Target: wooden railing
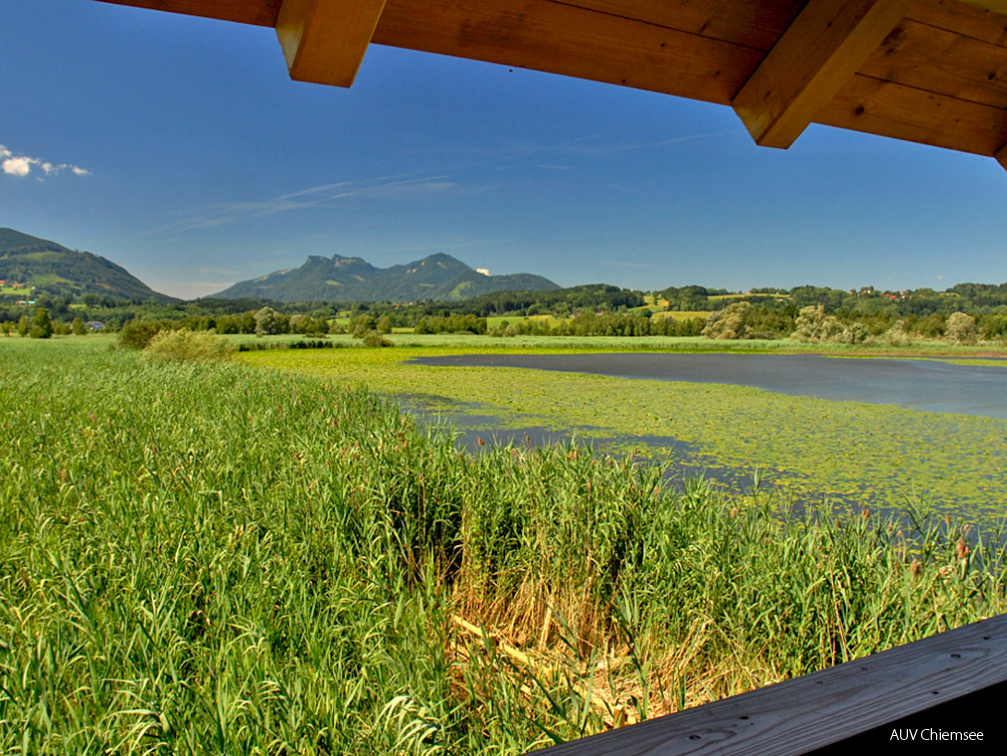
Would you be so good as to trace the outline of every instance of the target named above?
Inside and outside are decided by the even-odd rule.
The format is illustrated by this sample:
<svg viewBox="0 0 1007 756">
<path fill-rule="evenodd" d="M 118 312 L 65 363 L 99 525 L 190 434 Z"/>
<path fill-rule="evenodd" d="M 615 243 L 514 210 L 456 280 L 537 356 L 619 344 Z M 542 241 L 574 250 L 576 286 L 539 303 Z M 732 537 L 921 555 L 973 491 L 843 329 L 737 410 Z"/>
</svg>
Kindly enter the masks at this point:
<svg viewBox="0 0 1007 756">
<path fill-rule="evenodd" d="M 831 743 L 857 750 L 871 740 L 880 747 L 903 744 L 901 737 L 923 746 L 942 739 L 955 750 L 977 745 L 976 753 L 1007 746 L 1003 734 L 1007 729 L 1007 711 L 991 722 L 990 708 L 979 704 L 992 698 L 1000 710 L 1007 690 L 1007 615 L 1000 616 L 798 678 L 688 710 L 535 752 L 535 756 L 669 756 L 683 754 L 792 756 L 815 752 L 832 752 Z"/>
</svg>

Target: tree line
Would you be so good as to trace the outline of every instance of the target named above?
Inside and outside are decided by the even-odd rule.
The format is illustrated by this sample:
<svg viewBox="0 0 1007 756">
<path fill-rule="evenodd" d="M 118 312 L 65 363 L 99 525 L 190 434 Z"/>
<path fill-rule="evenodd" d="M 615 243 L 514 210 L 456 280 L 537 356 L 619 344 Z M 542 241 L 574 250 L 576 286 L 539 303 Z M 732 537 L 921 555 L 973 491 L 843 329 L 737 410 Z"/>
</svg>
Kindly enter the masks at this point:
<svg viewBox="0 0 1007 756">
<path fill-rule="evenodd" d="M 292 334 L 315 335 L 348 332 L 361 337 L 368 332 L 387 334 L 396 328 L 410 328 L 419 333 L 469 332 L 499 336 L 534 335 L 691 336 L 704 335 L 710 338 L 768 339 L 793 338 L 813 342 L 861 343 L 874 338 L 897 344 L 923 339 L 1007 341 L 1007 285 L 963 283 L 939 293 L 931 289 L 879 291 L 870 286 L 848 291 L 804 285 L 787 290 L 766 288 L 740 294 L 694 285 L 669 288 L 652 294 L 599 283 L 546 292 L 498 292 L 455 302 L 322 302 L 286 303 L 253 299 L 139 303 L 86 294 L 75 301 L 69 297 L 39 296 L 31 308 L 10 304 L 0 305 L 0 331 L 39 336 L 86 332 L 96 322 L 106 331 L 118 331 L 131 321 L 148 323 L 145 328 L 215 331 L 224 334 Z M 655 316 L 654 309 L 694 313 L 694 317 Z M 490 328 L 487 318 L 505 316 L 506 323 Z"/>
</svg>

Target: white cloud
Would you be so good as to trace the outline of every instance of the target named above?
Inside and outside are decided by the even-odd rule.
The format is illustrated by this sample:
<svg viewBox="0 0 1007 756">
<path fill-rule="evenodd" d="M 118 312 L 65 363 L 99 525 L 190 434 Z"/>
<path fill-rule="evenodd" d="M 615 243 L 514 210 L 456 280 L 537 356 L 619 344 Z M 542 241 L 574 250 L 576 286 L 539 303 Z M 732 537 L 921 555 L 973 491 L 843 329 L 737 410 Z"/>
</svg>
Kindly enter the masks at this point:
<svg viewBox="0 0 1007 756">
<path fill-rule="evenodd" d="M 26 157 L 19 157 L 15 158 L 11 157 L 4 160 L 2 166 L 4 173 L 16 176 L 26 176 L 30 173 L 31 167 L 31 160 Z"/>
<path fill-rule="evenodd" d="M 43 159 L 22 155 L 15 156 L 11 150 L 0 143 L 0 168 L 5 174 L 20 177 L 30 176 L 33 168 L 37 168 L 48 177 L 69 169 L 77 176 L 89 175 L 89 171 L 78 166 L 66 163 L 56 164 Z"/>
</svg>

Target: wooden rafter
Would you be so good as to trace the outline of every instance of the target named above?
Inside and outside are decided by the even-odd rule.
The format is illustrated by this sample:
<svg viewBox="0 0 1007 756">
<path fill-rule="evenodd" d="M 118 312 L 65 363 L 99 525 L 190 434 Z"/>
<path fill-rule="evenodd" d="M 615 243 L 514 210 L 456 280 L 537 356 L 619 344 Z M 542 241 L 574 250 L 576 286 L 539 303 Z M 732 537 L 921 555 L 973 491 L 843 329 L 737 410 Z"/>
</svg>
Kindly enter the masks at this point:
<svg viewBox="0 0 1007 756">
<path fill-rule="evenodd" d="M 1000 14 L 1007 14 L 1007 0 L 964 0 L 965 3 L 993 12 Z"/>
<path fill-rule="evenodd" d="M 731 102 L 732 106 L 759 145 L 788 148 L 812 121 L 818 113 L 852 78 L 858 69 L 903 17 L 914 0 L 810 0 Z"/>
<path fill-rule="evenodd" d="M 276 22 L 276 32 L 285 56 L 290 76 L 297 80 L 347 87 L 351 86 L 371 40 L 385 4 L 385 0 L 283 0 Z"/>
<path fill-rule="evenodd" d="M 1007 143 L 995 154 L 995 157 L 1003 168 L 1007 169 Z"/>
</svg>

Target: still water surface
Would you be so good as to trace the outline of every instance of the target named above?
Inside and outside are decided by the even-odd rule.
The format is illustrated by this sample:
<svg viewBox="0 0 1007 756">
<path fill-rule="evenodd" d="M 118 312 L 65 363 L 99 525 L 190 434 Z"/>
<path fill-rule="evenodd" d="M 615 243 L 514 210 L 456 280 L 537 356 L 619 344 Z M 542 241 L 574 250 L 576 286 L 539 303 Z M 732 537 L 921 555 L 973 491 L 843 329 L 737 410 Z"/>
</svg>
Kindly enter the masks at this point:
<svg viewBox="0 0 1007 756">
<path fill-rule="evenodd" d="M 423 365 L 516 367 L 652 380 L 743 385 L 791 395 L 811 396 L 829 400 L 892 404 L 924 411 L 975 415 L 1007 419 L 1007 366 L 982 366 L 925 360 L 830 358 L 811 355 L 782 355 L 608 353 L 604 354 L 542 355 L 469 355 L 420 358 L 412 361 Z"/>
</svg>

